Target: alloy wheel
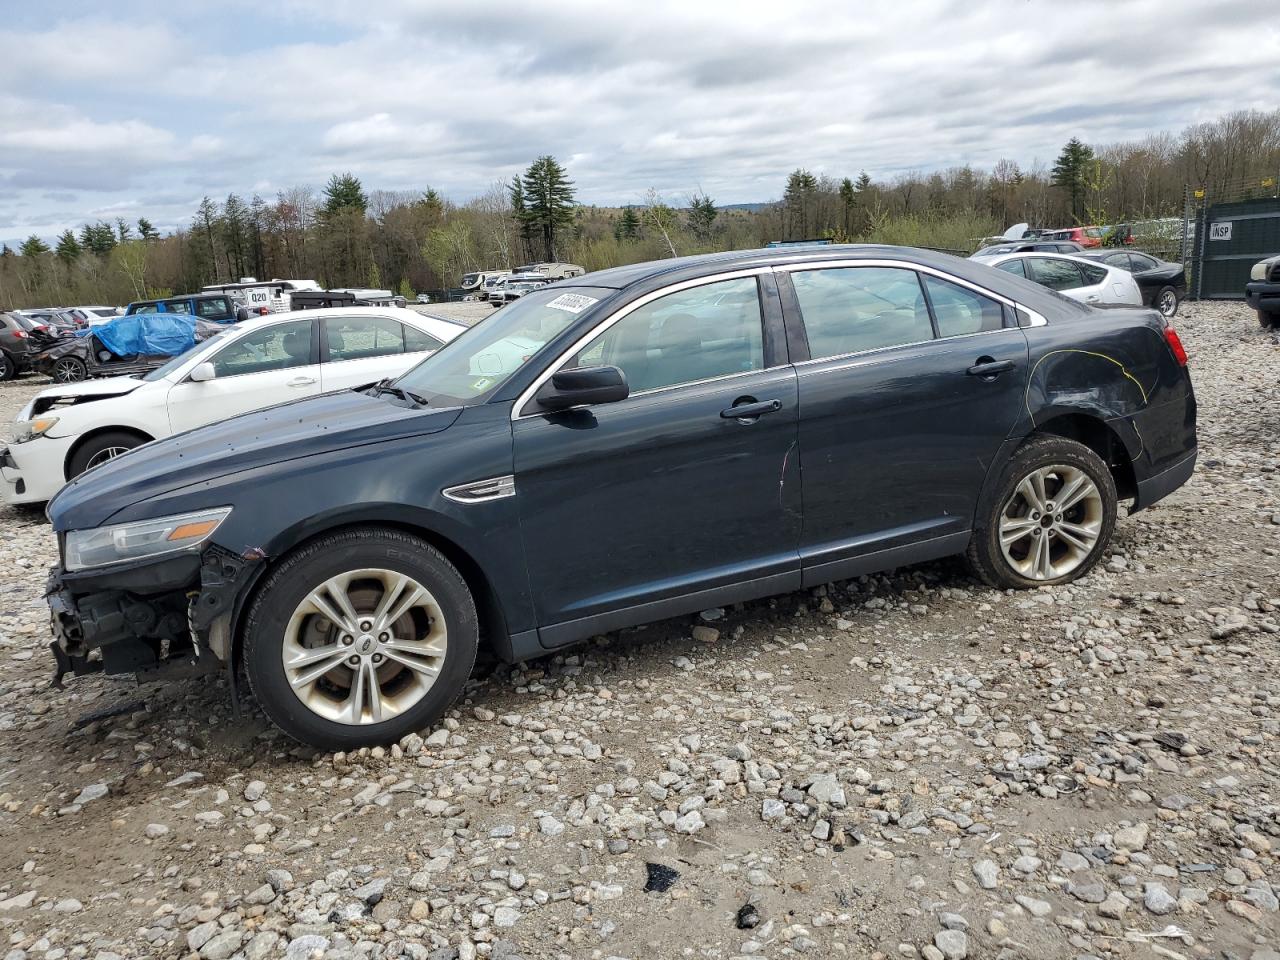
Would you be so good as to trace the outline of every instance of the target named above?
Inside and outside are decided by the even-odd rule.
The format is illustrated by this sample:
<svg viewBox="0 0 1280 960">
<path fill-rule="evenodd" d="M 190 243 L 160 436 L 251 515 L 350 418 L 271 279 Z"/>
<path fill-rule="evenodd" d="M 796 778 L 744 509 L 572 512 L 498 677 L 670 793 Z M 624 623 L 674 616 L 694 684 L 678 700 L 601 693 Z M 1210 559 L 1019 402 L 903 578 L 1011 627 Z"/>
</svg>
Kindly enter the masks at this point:
<svg viewBox="0 0 1280 960">
<path fill-rule="evenodd" d="M 79 382 L 83 377 L 81 366 L 76 360 L 60 360 L 54 365 L 53 379 L 58 382 L 65 383 Z"/>
<path fill-rule="evenodd" d="M 1168 317 L 1174 316 L 1178 303 L 1177 294 L 1171 290 L 1167 290 L 1159 295 L 1157 306 L 1159 311 L 1163 316 Z"/>
<path fill-rule="evenodd" d="M 1073 465 L 1052 465 L 1035 469 L 1022 479 L 999 514 L 999 540 L 1003 556 L 1013 569 L 1029 580 L 1048 581 L 1070 574 L 1085 562 L 1095 547 L 1101 534 L 1105 516 L 1101 494 L 1088 474 Z"/>
<path fill-rule="evenodd" d="M 127 452 L 133 448 L 122 446 L 109 446 L 94 454 L 88 461 L 86 466 L 86 470 L 95 467 Z"/>
<path fill-rule="evenodd" d="M 385 569 L 358 569 L 330 578 L 313 589 L 298 605 L 286 627 L 281 653 L 286 679 L 301 703 L 318 716 L 342 724 L 361 725 L 380 723 L 405 712 L 419 702 L 433 686 L 444 664 L 448 643 L 446 620 L 438 603 L 427 587 L 405 574 Z"/>
</svg>

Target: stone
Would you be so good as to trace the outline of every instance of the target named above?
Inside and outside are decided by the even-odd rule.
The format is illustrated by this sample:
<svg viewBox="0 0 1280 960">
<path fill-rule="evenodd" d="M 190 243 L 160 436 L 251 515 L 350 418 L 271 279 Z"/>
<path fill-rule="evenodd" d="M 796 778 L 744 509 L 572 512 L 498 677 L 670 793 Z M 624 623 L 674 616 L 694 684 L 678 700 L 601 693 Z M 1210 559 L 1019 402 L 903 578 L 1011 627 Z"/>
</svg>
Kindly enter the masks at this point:
<svg viewBox="0 0 1280 960">
<path fill-rule="evenodd" d="M 973 864 L 972 871 L 983 889 L 995 889 L 998 883 L 999 875 L 999 869 L 995 862 L 989 859 L 982 859 Z"/>
<path fill-rule="evenodd" d="M 252 803 L 258 801 L 265 795 L 267 788 L 266 783 L 260 780 L 252 780 L 246 786 L 243 792 L 244 799 Z"/>
<path fill-rule="evenodd" d="M 1113 841 L 1117 849 L 1131 852 L 1143 850 L 1146 846 L 1149 834 L 1149 827 L 1143 822 L 1116 830 L 1113 835 Z"/>
<path fill-rule="evenodd" d="M 934 935 L 934 944 L 946 960 L 965 960 L 968 956 L 968 945 L 967 934 L 961 930 L 943 930 Z"/>
<path fill-rule="evenodd" d="M 542 834 L 553 837 L 559 836 L 564 833 L 565 825 L 553 816 L 547 815 L 539 819 L 539 829 Z"/>
<path fill-rule="evenodd" d="M 1177 901 L 1162 884 L 1153 882 L 1147 884 L 1144 894 L 1144 905 L 1149 912 L 1158 915 L 1164 915 L 1174 912 L 1178 907 Z"/>
<path fill-rule="evenodd" d="M 109 790 L 105 783 L 96 783 L 83 788 L 77 796 L 72 802 L 73 805 L 79 806 L 83 806 L 93 801 L 108 796 Z"/>
<path fill-rule="evenodd" d="M 762 801 L 761 815 L 761 819 L 766 822 L 774 821 L 784 818 L 786 811 L 786 805 L 779 800 L 774 798 L 767 798 Z"/>
<path fill-rule="evenodd" d="M 171 831 L 167 825 L 159 823 L 150 823 L 145 826 L 144 831 L 144 835 L 147 839 L 156 840 L 168 834 Z"/>
<path fill-rule="evenodd" d="M 1045 901 L 1025 895 L 1017 895 L 1014 900 L 1035 918 L 1042 918 L 1048 915 L 1052 912 L 1052 905 Z"/>
</svg>

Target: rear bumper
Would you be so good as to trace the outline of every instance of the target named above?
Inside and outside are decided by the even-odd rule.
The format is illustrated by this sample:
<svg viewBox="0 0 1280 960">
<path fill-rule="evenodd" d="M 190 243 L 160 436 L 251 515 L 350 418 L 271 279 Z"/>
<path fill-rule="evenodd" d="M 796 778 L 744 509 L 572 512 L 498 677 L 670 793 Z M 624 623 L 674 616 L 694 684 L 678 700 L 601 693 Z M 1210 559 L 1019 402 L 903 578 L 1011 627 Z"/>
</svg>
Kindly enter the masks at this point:
<svg viewBox="0 0 1280 960">
<path fill-rule="evenodd" d="M 1267 313 L 1273 313 L 1280 314 L 1280 283 L 1261 281 L 1251 281 L 1246 285 L 1245 294 L 1246 302 L 1252 309 Z"/>
<path fill-rule="evenodd" d="M 1146 508 L 1162 499 L 1187 482 L 1193 474 L 1198 452 L 1194 448 L 1186 457 L 1164 470 L 1145 479 L 1137 482 L 1137 495 L 1131 508 L 1130 513 Z"/>
</svg>

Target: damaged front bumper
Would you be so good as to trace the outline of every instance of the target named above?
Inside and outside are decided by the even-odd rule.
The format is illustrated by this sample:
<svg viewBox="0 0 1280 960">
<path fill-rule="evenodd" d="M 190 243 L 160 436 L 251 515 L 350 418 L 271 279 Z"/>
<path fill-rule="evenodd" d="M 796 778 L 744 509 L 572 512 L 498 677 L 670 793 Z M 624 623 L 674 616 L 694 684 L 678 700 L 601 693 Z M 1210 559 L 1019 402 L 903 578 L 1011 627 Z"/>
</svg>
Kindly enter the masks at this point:
<svg viewBox="0 0 1280 960">
<path fill-rule="evenodd" d="M 57 566 L 50 570 L 45 596 L 50 608 L 53 639 L 49 646 L 57 666 L 52 685 L 60 688 L 67 673 L 79 676 L 101 672 L 108 674 L 134 673 L 140 680 L 158 680 L 212 673 L 232 663 L 233 625 L 241 600 L 261 569 L 263 558 L 252 553 L 241 556 L 211 543 L 197 553 L 174 554 L 134 564 L 69 572 Z"/>
</svg>

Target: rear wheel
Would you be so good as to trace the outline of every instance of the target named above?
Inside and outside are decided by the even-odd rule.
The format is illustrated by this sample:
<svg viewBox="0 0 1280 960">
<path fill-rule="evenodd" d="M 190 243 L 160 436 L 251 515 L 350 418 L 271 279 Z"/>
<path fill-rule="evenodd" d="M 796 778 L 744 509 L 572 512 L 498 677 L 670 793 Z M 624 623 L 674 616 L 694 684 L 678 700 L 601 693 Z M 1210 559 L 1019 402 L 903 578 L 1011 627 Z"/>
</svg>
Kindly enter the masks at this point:
<svg viewBox="0 0 1280 960">
<path fill-rule="evenodd" d="M 1090 448 L 1069 439 L 1047 436 L 1028 441 L 1006 466 L 995 497 L 973 534 L 967 557 L 974 572 L 988 584 L 1002 588 L 1025 588 L 1066 583 L 1083 576 L 1098 563 L 1113 532 L 1117 511 L 1117 496 L 1114 481 L 1105 463 Z"/>
<path fill-rule="evenodd" d="M 1271 313 L 1261 310 L 1257 310 L 1257 316 L 1259 324 L 1265 329 L 1276 327 L 1280 327 L 1280 314 Z"/>
<path fill-rule="evenodd" d="M 268 577 L 252 603 L 245 631 L 244 663 L 251 686 L 268 716 L 290 736 L 321 749 L 342 750 L 393 742 L 438 720 L 460 692 L 474 664 L 479 640 L 475 604 L 463 578 L 446 558 L 426 542 L 396 530 L 375 528 L 327 535 L 291 555 Z"/>
<path fill-rule="evenodd" d="M 15 379 L 17 375 L 17 369 L 16 365 L 10 357 L 5 353 L 0 350 L 0 381 L 9 381 Z"/>
<path fill-rule="evenodd" d="M 58 383 L 70 383 L 83 381 L 87 375 L 86 365 L 80 360 L 74 357 L 64 357 L 55 361 L 51 373 L 51 379 Z"/>
<path fill-rule="evenodd" d="M 1154 305 L 1161 315 L 1167 318 L 1175 317 L 1180 301 L 1178 294 L 1175 288 L 1171 286 L 1165 286 L 1158 293 L 1154 301 Z"/>
<path fill-rule="evenodd" d="M 148 441 L 136 434 L 120 431 L 109 431 L 92 437 L 76 449 L 68 463 L 68 479 L 73 479 L 86 471 L 139 446 Z"/>
</svg>

